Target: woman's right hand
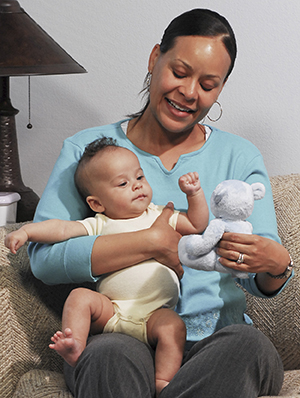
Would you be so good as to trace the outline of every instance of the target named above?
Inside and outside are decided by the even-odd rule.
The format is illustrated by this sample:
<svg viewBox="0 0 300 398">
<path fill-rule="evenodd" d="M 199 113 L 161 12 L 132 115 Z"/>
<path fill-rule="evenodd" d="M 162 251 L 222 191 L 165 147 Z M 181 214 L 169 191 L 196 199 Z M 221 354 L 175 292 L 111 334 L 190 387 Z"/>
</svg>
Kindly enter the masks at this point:
<svg viewBox="0 0 300 398">
<path fill-rule="evenodd" d="M 164 208 L 162 213 L 156 220 L 151 227 L 143 230 L 131 232 L 98 236 L 94 244 L 91 257 L 93 275 L 97 276 L 117 271 L 130 266 L 135 265 L 152 258 L 174 270 L 180 279 L 184 273 L 178 257 L 178 245 L 181 235 L 172 228 L 169 224 L 169 219 L 172 215 L 174 211 L 174 207 L 172 203 L 168 203 L 168 205 Z"/>
<path fill-rule="evenodd" d="M 174 270 L 180 280 L 182 277 L 184 272 L 179 259 L 178 254 L 178 245 L 181 235 L 176 231 L 169 225 L 169 218 L 173 215 L 174 211 L 174 204 L 170 201 L 165 207 L 160 215 L 149 229 L 150 235 L 150 242 L 153 246 L 149 249 L 153 254 L 153 258 L 159 262 L 165 265 Z"/>
</svg>

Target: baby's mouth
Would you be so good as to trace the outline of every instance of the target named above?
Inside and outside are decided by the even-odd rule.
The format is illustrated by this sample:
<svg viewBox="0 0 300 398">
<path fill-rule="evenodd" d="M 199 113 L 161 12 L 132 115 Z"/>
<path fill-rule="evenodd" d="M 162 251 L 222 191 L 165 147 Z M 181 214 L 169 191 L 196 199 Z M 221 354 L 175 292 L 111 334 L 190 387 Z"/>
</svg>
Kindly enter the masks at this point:
<svg viewBox="0 0 300 398">
<path fill-rule="evenodd" d="M 167 102 L 173 107 L 177 110 L 181 111 L 182 112 L 190 113 L 194 113 L 195 111 L 189 108 L 184 108 L 178 105 L 172 101 L 170 99 L 166 98 Z"/>
<path fill-rule="evenodd" d="M 144 194 L 140 194 L 140 195 L 133 199 L 135 200 L 144 199 L 146 196 Z"/>
</svg>

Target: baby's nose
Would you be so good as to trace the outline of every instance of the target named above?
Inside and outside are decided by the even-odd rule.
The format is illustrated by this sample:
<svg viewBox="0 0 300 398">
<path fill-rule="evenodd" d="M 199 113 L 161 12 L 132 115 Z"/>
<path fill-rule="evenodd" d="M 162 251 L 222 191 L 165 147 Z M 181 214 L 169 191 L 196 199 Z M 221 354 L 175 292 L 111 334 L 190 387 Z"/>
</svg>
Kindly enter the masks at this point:
<svg viewBox="0 0 300 398">
<path fill-rule="evenodd" d="M 143 186 L 142 185 L 141 181 L 137 181 L 134 185 L 133 189 L 134 187 L 134 190 L 139 189 Z"/>
</svg>

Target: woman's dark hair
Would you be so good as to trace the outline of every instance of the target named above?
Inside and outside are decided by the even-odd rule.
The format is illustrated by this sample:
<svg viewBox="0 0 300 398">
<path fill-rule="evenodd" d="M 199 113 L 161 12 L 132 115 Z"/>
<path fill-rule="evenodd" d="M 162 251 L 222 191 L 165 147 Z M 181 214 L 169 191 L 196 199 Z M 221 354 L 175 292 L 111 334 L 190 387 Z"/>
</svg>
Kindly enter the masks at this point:
<svg viewBox="0 0 300 398">
<path fill-rule="evenodd" d="M 83 154 L 78 163 L 77 169 L 76 169 L 74 177 L 76 187 L 81 196 L 85 199 L 90 195 L 90 193 L 87 187 L 89 183 L 83 179 L 82 175 L 82 171 L 86 165 L 98 152 L 103 151 L 107 149 L 114 149 L 118 147 L 116 140 L 110 137 L 103 137 L 98 139 L 97 139 L 90 143 L 86 146 Z"/>
<path fill-rule="evenodd" d="M 237 46 L 234 33 L 228 21 L 222 16 L 216 12 L 206 9 L 194 9 L 184 13 L 173 19 L 164 32 L 160 45 L 160 52 L 165 53 L 174 47 L 176 38 L 182 36 L 220 37 L 231 59 L 231 64 L 227 74 L 226 80 L 231 73 L 233 69 L 237 53 Z M 141 111 L 131 116 L 136 117 L 141 117 L 149 104 L 149 97 L 148 88 L 146 84 L 148 74 L 144 82 L 144 87 L 141 93 L 143 93 L 147 96 L 145 105 Z"/>
<path fill-rule="evenodd" d="M 237 53 L 237 47 L 234 33 L 228 21 L 221 15 L 213 11 L 206 9 L 194 9 L 180 15 L 171 21 L 169 25 L 166 29 L 162 38 L 160 46 L 160 52 L 165 53 L 168 51 L 174 46 L 176 38 L 180 36 L 187 36 L 220 37 L 231 59 L 231 64 L 227 74 L 226 79 L 229 76 L 233 69 Z"/>
</svg>

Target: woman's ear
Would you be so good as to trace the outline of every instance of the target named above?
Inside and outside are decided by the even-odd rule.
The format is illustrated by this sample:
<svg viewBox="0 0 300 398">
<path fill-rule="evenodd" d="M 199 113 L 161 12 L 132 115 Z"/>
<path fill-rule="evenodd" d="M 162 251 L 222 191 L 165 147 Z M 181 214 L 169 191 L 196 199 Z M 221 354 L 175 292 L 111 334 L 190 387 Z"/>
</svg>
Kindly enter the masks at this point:
<svg viewBox="0 0 300 398">
<path fill-rule="evenodd" d="M 148 66 L 148 70 L 151 74 L 152 73 L 154 66 L 160 54 L 160 45 L 158 44 L 156 44 L 152 50 L 149 59 Z"/>
<path fill-rule="evenodd" d="M 86 199 L 86 201 L 91 209 L 95 212 L 98 213 L 102 213 L 105 211 L 105 207 L 101 204 L 98 197 L 94 196 L 88 196 Z"/>
</svg>

